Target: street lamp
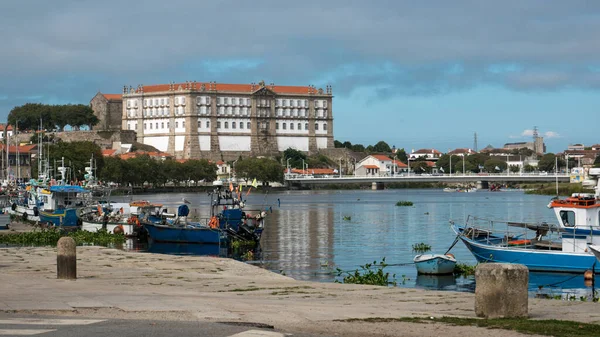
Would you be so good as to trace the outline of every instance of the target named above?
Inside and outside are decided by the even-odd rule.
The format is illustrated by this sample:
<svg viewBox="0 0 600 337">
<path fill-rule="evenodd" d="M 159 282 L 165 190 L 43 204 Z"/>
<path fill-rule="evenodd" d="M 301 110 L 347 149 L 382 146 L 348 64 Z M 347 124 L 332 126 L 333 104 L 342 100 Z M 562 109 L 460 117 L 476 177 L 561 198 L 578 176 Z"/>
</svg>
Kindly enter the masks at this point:
<svg viewBox="0 0 600 337">
<path fill-rule="evenodd" d="M 289 162 L 291 158 L 287 158 L 286 163 L 287 173 L 290 174 L 290 166 Z"/>
<path fill-rule="evenodd" d="M 394 159 L 394 164 L 393 168 L 394 167 L 393 175 L 394 177 L 397 173 L 397 164 L 396 159 L 397 161 L 397 157 L 395 154 Z"/>
<path fill-rule="evenodd" d="M 305 166 L 305 162 L 303 158 L 302 161 L 302 170 L 304 175 L 306 175 L 306 172 L 304 170 Z"/>
</svg>

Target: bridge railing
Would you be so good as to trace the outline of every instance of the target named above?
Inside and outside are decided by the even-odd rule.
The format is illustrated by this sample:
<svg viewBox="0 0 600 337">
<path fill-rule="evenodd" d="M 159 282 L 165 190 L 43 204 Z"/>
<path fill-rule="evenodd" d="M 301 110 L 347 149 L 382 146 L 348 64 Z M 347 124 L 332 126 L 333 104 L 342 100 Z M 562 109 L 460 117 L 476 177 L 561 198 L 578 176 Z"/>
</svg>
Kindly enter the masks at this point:
<svg viewBox="0 0 600 337">
<path fill-rule="evenodd" d="M 462 177 L 466 178 L 487 177 L 493 176 L 496 177 L 515 177 L 519 176 L 528 177 L 557 177 L 562 178 L 571 176 L 567 173 L 560 173 L 556 174 L 552 173 L 509 173 L 511 174 L 503 173 L 471 173 L 461 174 L 463 173 L 455 174 L 427 174 L 405 173 L 392 175 L 341 175 L 337 174 L 329 175 L 295 175 L 297 174 L 289 175 L 287 174 L 284 176 L 285 180 L 314 179 L 325 179 L 344 178 L 349 179 L 353 178 L 360 179 L 377 178 L 375 179 L 388 178 L 407 178 L 411 177 L 426 178 L 430 178 L 433 180 L 442 177 Z"/>
</svg>

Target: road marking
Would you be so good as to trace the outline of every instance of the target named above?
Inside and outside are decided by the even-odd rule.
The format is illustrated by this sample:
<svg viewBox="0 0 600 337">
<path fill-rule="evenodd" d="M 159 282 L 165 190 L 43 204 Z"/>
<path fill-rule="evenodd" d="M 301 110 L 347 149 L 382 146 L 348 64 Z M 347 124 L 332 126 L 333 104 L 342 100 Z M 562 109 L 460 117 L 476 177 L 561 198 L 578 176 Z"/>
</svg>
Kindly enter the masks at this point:
<svg viewBox="0 0 600 337">
<path fill-rule="evenodd" d="M 260 330 L 250 330 L 229 336 L 230 337 L 285 337 L 286 335 L 284 334 L 270 331 Z"/>
<path fill-rule="evenodd" d="M 50 332 L 56 331 L 57 330 L 49 329 L 0 329 L 0 335 L 10 335 L 14 336 L 35 335 Z"/>
<path fill-rule="evenodd" d="M 0 324 L 21 325 L 85 325 L 97 323 L 105 321 L 105 320 L 78 319 L 48 319 L 26 318 L 14 318 L 12 319 L 0 319 Z"/>
</svg>

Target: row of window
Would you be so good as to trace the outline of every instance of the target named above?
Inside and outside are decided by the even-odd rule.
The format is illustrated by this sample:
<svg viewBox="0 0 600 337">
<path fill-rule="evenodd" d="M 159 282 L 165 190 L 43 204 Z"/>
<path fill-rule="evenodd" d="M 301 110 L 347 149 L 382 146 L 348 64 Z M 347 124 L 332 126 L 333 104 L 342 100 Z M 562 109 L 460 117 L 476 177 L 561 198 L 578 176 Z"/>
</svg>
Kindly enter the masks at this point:
<svg viewBox="0 0 600 337">
<path fill-rule="evenodd" d="M 230 125 L 228 121 L 223 122 L 223 124 L 220 121 L 217 121 L 217 128 L 219 129 L 223 125 L 223 128 L 228 130 Z M 236 126 L 239 125 L 239 129 L 244 129 L 244 122 L 239 122 L 239 124 L 235 124 L 237 123 L 234 121 L 232 122 L 231 123 L 231 129 L 236 129 Z M 251 122 L 246 122 L 246 129 L 250 129 L 251 127 Z"/>
<path fill-rule="evenodd" d="M 220 105 L 237 105 L 251 107 L 251 98 L 225 97 L 218 97 L 217 104 Z M 308 108 L 309 106 L 308 100 L 304 99 L 276 99 L 276 107 L 289 107 Z M 162 107 L 170 105 L 170 100 L 167 96 L 166 98 L 156 98 L 144 99 L 144 107 Z M 197 105 L 211 105 L 211 98 L 208 96 L 197 96 L 196 99 Z M 185 105 L 186 100 L 185 96 L 176 96 L 174 103 L 176 105 Z M 327 108 L 327 100 L 315 100 L 315 107 L 320 108 Z M 138 99 L 127 100 L 127 108 L 138 107 Z M 261 99 L 256 102 L 262 106 L 270 106 L 271 99 Z"/>
<path fill-rule="evenodd" d="M 251 106 L 251 99 L 249 98 L 228 97 L 218 97 L 217 104 L 220 105 L 232 105 Z"/>
<path fill-rule="evenodd" d="M 284 122 L 281 126 L 282 130 L 286 130 L 288 126 L 288 124 Z M 290 122 L 289 125 L 289 130 L 294 130 L 294 125 L 296 124 Z M 302 130 L 302 123 L 297 123 L 297 130 Z M 304 130 L 308 130 L 309 128 L 309 123 L 304 123 Z M 319 130 L 319 124 L 315 122 L 315 130 Z M 327 129 L 327 125 L 325 122 L 323 125 L 323 130 L 326 131 Z M 275 125 L 278 131 L 280 126 L 278 122 Z"/>
<path fill-rule="evenodd" d="M 277 99 L 276 102 L 276 107 L 300 107 L 308 108 L 308 100 L 292 99 Z"/>
<path fill-rule="evenodd" d="M 157 122 L 155 123 L 144 123 L 144 130 L 149 129 L 159 129 L 159 123 Z M 160 125 L 160 129 L 165 129 L 165 122 L 161 122 Z M 177 120 L 175 123 L 175 128 L 179 128 L 179 123 Z M 168 122 L 166 122 L 166 129 L 169 129 L 170 125 L 170 123 Z M 182 121 L 182 128 L 185 128 L 185 121 Z M 128 127 L 129 129 L 129 125 L 128 123 Z"/>
</svg>

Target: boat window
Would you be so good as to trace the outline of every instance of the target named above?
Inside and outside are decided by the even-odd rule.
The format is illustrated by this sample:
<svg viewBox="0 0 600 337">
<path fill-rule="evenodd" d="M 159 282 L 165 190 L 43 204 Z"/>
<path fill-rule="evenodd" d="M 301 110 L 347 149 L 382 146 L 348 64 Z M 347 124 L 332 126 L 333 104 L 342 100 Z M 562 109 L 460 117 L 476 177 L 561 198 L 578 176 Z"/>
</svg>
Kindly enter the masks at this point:
<svg viewBox="0 0 600 337">
<path fill-rule="evenodd" d="M 575 215 L 574 211 L 560 211 L 560 217 L 562 222 L 565 227 L 574 227 L 575 225 Z"/>
</svg>

